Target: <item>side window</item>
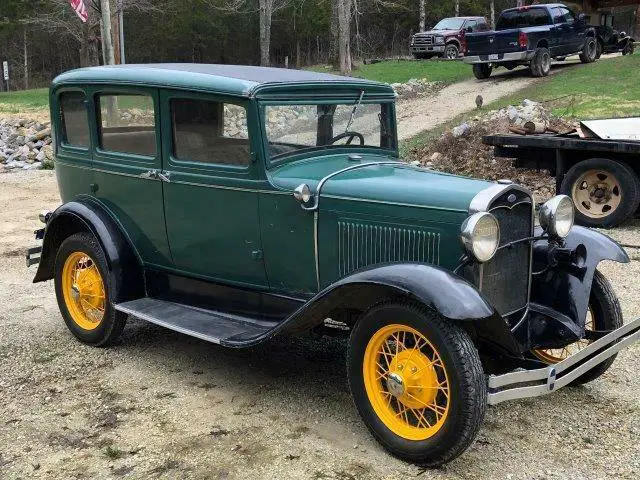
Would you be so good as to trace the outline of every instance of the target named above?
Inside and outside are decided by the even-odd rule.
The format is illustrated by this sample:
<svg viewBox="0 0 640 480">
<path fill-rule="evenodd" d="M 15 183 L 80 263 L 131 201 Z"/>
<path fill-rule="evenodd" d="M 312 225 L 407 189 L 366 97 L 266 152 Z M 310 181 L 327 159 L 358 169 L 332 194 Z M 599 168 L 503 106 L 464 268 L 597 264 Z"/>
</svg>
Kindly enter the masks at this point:
<svg viewBox="0 0 640 480">
<path fill-rule="evenodd" d="M 59 96 L 60 114 L 62 130 L 61 143 L 67 145 L 81 147 L 89 147 L 89 131 L 87 111 L 85 107 L 85 96 L 83 92 L 64 92 Z"/>
<path fill-rule="evenodd" d="M 553 22 L 555 24 L 561 23 L 564 21 L 562 12 L 560 8 L 554 8 L 550 11 L 552 12 Z"/>
<path fill-rule="evenodd" d="M 477 27 L 477 21 L 475 20 L 470 20 L 466 23 L 465 28 L 466 29 L 467 29 L 471 28 L 470 32 L 474 32 L 478 30 Z"/>
<path fill-rule="evenodd" d="M 530 21 L 530 26 L 542 26 L 550 24 L 551 20 L 547 11 L 545 8 L 532 8 L 529 15 Z"/>
<path fill-rule="evenodd" d="M 250 149 L 247 125 L 247 113 L 244 107 L 237 105 L 214 101 L 194 99 L 174 99 L 170 101 L 173 135 L 173 155 L 177 160 L 199 162 L 222 165 L 247 166 L 250 162 Z"/>
<path fill-rule="evenodd" d="M 99 137 L 101 148 L 106 151 L 128 153 L 149 156 L 156 156 L 156 148 L 155 117 L 154 105 L 152 97 L 144 95 L 117 94 L 119 95 L 99 94 L 99 110 L 100 118 L 98 123 L 100 127 Z"/>
<path fill-rule="evenodd" d="M 575 21 L 575 17 L 574 15 L 569 9 L 565 8 L 560 8 L 560 9 L 563 13 L 564 21 L 568 23 L 574 23 Z"/>
</svg>

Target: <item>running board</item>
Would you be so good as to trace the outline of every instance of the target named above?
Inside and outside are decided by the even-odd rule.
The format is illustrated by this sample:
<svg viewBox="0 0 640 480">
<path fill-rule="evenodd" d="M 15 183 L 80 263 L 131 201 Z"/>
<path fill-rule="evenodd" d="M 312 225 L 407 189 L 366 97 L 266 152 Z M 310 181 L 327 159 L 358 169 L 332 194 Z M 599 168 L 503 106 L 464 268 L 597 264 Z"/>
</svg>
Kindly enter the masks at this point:
<svg viewBox="0 0 640 480">
<path fill-rule="evenodd" d="M 213 311 L 177 303 L 147 297 L 140 299 L 114 305 L 116 310 L 163 327 L 210 342 L 230 347 L 241 347 L 255 344 L 268 335 L 278 324 L 273 322 L 230 314 L 225 312 Z"/>
<path fill-rule="evenodd" d="M 628 323 L 597 340 L 575 354 L 556 364 L 533 370 L 524 370 L 512 372 L 501 375 L 490 375 L 488 381 L 488 403 L 494 405 L 506 401 L 543 395 L 548 394 L 567 385 L 577 378 L 623 349 L 640 340 L 640 317 L 632 322 Z"/>
</svg>

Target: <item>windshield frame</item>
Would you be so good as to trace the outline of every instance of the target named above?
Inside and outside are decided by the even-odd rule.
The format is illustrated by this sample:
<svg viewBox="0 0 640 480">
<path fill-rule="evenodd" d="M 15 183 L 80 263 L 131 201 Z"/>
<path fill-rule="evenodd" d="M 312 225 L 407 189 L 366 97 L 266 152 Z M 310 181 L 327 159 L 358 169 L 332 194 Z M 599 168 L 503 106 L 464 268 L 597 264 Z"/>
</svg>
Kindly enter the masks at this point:
<svg viewBox="0 0 640 480">
<path fill-rule="evenodd" d="M 324 105 L 343 105 L 351 108 L 358 103 L 360 92 L 356 92 L 352 98 L 336 98 L 324 100 L 311 99 L 307 97 L 287 100 L 258 100 L 258 116 L 262 139 L 263 158 L 267 169 L 295 161 L 321 155 L 333 154 L 366 153 L 389 156 L 398 158 L 398 142 L 396 124 L 395 99 L 382 99 L 378 97 L 368 98 L 366 91 L 359 105 L 381 105 L 382 109 L 387 108 L 386 126 L 391 143 L 390 147 L 366 145 L 344 145 L 340 144 L 334 145 L 310 146 L 274 156 L 270 156 L 269 147 L 270 143 L 266 128 L 266 107 L 270 106 L 305 105 L 311 106 Z"/>
<path fill-rule="evenodd" d="M 467 19 L 463 19 L 458 17 L 448 17 L 450 18 L 445 18 L 439 21 L 439 22 L 431 29 L 435 31 L 450 30 L 458 30 L 462 29 Z M 456 28 L 435 28 L 442 23 L 447 21 L 456 21 L 460 22 L 460 25 Z"/>
</svg>

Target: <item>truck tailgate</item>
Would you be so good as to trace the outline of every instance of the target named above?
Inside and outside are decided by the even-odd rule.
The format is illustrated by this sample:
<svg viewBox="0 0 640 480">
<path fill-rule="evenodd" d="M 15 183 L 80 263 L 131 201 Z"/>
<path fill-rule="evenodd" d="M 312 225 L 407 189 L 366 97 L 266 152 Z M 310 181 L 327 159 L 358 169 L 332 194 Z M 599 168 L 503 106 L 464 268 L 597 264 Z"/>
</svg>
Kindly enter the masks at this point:
<svg viewBox="0 0 640 480">
<path fill-rule="evenodd" d="M 518 44 L 520 29 L 510 29 L 508 30 L 494 31 L 473 33 L 466 35 L 467 47 L 467 56 L 473 55 L 473 56 L 494 54 L 514 52 L 521 50 Z"/>
</svg>

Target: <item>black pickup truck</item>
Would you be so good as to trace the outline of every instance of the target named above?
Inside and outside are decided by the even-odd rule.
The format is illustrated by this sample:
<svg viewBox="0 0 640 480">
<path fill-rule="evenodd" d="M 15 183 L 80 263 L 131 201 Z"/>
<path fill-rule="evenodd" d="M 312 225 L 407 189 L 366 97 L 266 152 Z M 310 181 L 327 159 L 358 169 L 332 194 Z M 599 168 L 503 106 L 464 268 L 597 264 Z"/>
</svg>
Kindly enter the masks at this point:
<svg viewBox="0 0 640 480">
<path fill-rule="evenodd" d="M 500 15 L 494 31 L 473 33 L 466 34 L 467 49 L 464 59 L 465 63 L 473 64 L 473 73 L 479 80 L 488 78 L 494 68 L 501 66 L 510 70 L 519 65 L 525 65 L 529 67 L 533 76 L 548 76 L 552 59 L 562 60 L 569 55 L 579 54 L 582 63 L 589 63 L 596 60 L 597 54 L 596 31 L 588 23 L 584 14 L 577 15 L 563 4 L 542 4 L 504 10 Z"/>
</svg>

